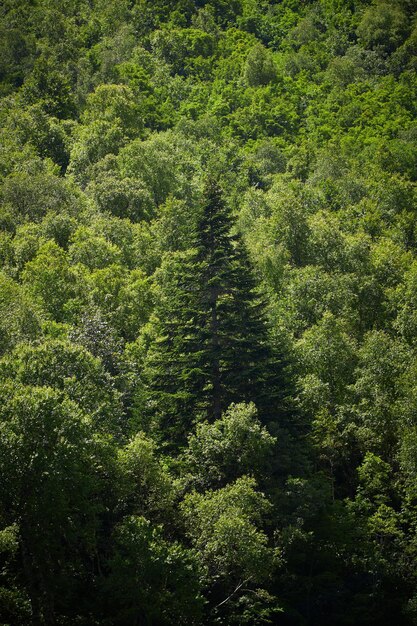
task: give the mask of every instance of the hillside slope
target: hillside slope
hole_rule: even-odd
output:
[[[417,7],[412,0],[210,0],[4,0],[0,9],[0,263],[0,622],[5,626],[106,626],[192,624],[272,624],[300,626],[417,625],[417,77]]]

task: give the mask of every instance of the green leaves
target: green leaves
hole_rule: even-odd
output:
[[[79,575],[83,575],[82,558],[94,550],[99,513],[102,509],[99,469],[105,458],[104,451],[108,444],[98,438],[93,432],[90,419],[77,406],[60,392],[46,387],[34,387],[10,383],[3,386],[0,419],[0,469],[3,479],[0,489],[0,510],[2,518],[9,524],[19,521],[19,548],[23,557],[23,571],[24,583],[31,601],[34,620],[40,621],[43,615],[49,615],[52,620],[56,609],[59,613],[71,600],[76,584],[73,568],[77,562]]]
[[[274,624],[409,625],[416,617],[417,298],[416,84],[416,8],[411,0],[384,1],[298,0],[119,0],[4,0],[0,14],[0,110],[2,151],[0,161],[0,474],[0,622],[17,626],[166,624],[213,625]]]
[[[268,471],[272,456],[272,452],[275,440],[259,422],[255,404],[231,404],[221,418],[213,423],[204,422],[197,425],[195,434],[189,438],[188,447],[184,454],[184,462],[189,474],[185,479],[199,490],[217,486],[224,486],[239,477],[245,475],[253,475],[260,481]]]
[[[255,400],[264,419],[273,422],[280,413],[286,410],[284,397],[289,391],[280,387],[285,376],[278,354],[274,354],[268,336],[262,301],[256,289],[249,261],[241,241],[230,234],[232,221],[223,202],[221,192],[213,183],[209,183],[194,238],[195,247],[184,253],[170,254],[157,275],[157,298],[154,317],[150,320],[154,338],[145,358],[141,387],[137,396],[138,423],[151,429],[159,439],[162,435],[168,445],[183,445],[194,424],[204,419],[218,419],[223,411],[231,402]]]
[[[121,473],[121,479],[120,488],[121,492],[119,505],[121,509],[130,511],[137,515],[143,515],[148,519],[159,522],[163,521],[168,525],[172,524],[174,515],[174,500],[175,492],[173,482],[166,468],[158,458],[156,444],[142,433],[138,433],[119,452],[119,465]]]
[[[246,606],[250,622],[255,624],[264,623],[264,617],[276,608],[275,598],[258,586],[267,580],[273,569],[274,552],[268,545],[268,539],[259,527],[262,516],[269,510],[269,504],[264,495],[255,490],[256,482],[246,476],[223,488],[201,494],[194,492],[186,496],[181,506],[186,526],[187,533],[196,549],[204,569],[204,584],[211,587],[212,603],[212,619],[238,624],[247,623],[241,612],[242,607]]]
[[[249,52],[244,69],[244,77],[249,87],[256,87],[262,85],[266,85],[276,79],[277,75],[277,70],[272,55],[262,45],[258,44]]]
[[[400,43],[404,40],[409,26],[406,14],[400,6],[396,6],[386,2],[382,2],[374,4],[365,11],[358,27],[357,32],[366,47],[376,49],[389,53],[396,49]]]
[[[175,542],[167,542],[163,535],[161,527],[153,527],[149,521],[140,516],[128,516],[116,527],[113,538],[114,544],[113,553],[109,561],[110,573],[103,590],[108,594],[106,617],[111,617],[114,624],[134,623],[140,620],[153,621],[162,625],[193,624],[201,618],[202,598],[199,592],[198,575],[198,565],[194,552],[186,549]]]
[[[70,267],[65,252],[56,244],[50,241],[40,248],[35,258],[26,265],[22,277],[25,286],[34,299],[52,319],[59,322],[65,320],[65,304],[77,295],[77,275]]]
[[[0,352],[2,354],[14,348],[16,344],[25,340],[35,339],[40,333],[40,321],[38,312],[33,304],[26,296],[24,292],[18,284],[1,272],[0,277]]]
[[[114,388],[114,383],[110,375],[106,373],[100,361],[92,356],[85,348],[60,340],[51,340],[37,346],[26,345],[19,348],[0,363],[1,374],[3,378],[17,381],[24,385],[39,387],[52,388],[63,392],[71,401],[76,402],[81,410],[87,412],[93,421],[97,430],[106,433],[112,432],[116,433],[120,432],[121,420],[123,412],[119,394]]]

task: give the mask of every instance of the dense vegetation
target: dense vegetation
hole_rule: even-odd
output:
[[[0,156],[0,379],[0,623],[5,626],[131,626],[280,624],[280,626],[417,625],[417,5],[411,0],[3,0],[0,9],[0,109],[2,150]]]

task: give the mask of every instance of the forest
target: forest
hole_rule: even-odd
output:
[[[411,0],[1,0],[0,9],[0,626],[417,626],[417,2]]]

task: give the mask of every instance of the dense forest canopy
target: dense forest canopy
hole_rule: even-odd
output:
[[[172,625],[405,626],[417,623],[417,3],[409,0],[3,0],[0,7],[0,378],[0,622],[1,626],[166,626]]]

